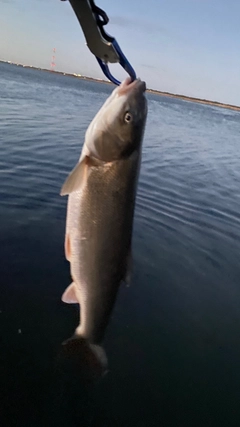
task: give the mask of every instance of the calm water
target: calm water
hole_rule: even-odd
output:
[[[61,294],[70,282],[69,266],[64,257],[63,244],[64,239],[66,199],[59,196],[60,186],[78,159],[86,128],[112,89],[108,86],[57,75],[0,64],[0,160],[1,182],[0,190],[1,282],[0,312],[1,336],[0,363],[0,426],[61,426],[138,427],[239,426],[240,422],[240,189],[240,116],[237,112],[149,95],[149,112],[143,150],[143,158],[136,209],[134,233],[134,270],[131,288],[122,287],[106,337],[105,344],[111,372],[96,389],[87,389],[77,379],[71,367],[59,369],[58,354],[61,342],[72,334],[78,320],[78,308],[61,303]]]

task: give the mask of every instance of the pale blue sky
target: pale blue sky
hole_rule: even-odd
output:
[[[123,51],[135,69],[138,76],[145,80],[150,88],[225,102],[240,105],[240,0],[96,0],[96,4],[106,11],[111,21],[105,29],[117,39]],[[99,78],[104,77],[96,60],[86,46],[81,29],[69,3],[58,0],[0,0],[0,58],[46,68],[50,67],[52,48],[56,46],[56,70],[79,73]],[[125,75],[119,66],[113,65],[112,70],[117,77],[122,79]]]

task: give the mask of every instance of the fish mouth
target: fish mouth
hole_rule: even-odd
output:
[[[118,94],[121,95],[126,94],[132,91],[132,90],[136,90],[142,92],[143,94],[146,90],[146,83],[140,79],[139,78],[133,81],[132,81],[131,77],[127,77],[121,84],[118,88]]]

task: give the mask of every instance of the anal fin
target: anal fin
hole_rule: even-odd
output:
[[[62,299],[63,302],[70,304],[79,303],[79,302],[77,298],[77,287],[75,283],[73,281],[67,288],[63,294],[61,299]]]

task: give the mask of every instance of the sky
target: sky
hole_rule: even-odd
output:
[[[148,88],[233,104],[240,106],[240,0],[95,0],[96,4],[106,11],[110,21],[105,28],[108,33],[115,37],[124,53],[134,68],[138,77],[146,81]],[[52,49],[56,47],[56,70],[81,74],[97,78],[105,78],[95,58],[86,46],[83,34],[76,17],[68,1],[52,0],[0,0],[0,59],[46,68],[50,68]],[[109,67],[117,79],[124,80],[125,74],[119,65],[114,64]]]

